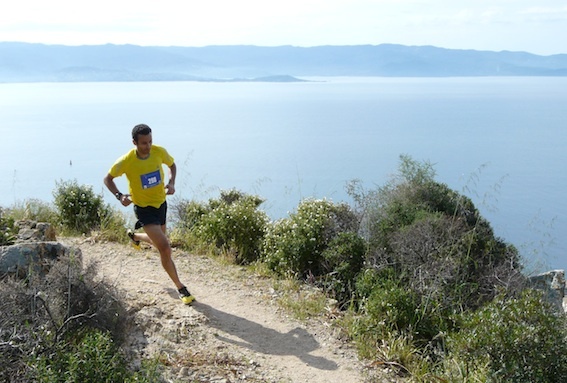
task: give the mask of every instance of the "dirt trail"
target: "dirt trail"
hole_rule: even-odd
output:
[[[141,358],[157,354],[166,355],[171,361],[171,375],[176,381],[229,382],[260,382],[359,383],[365,381],[363,365],[357,360],[354,352],[339,341],[325,320],[312,321],[307,325],[288,316],[275,304],[276,294],[269,281],[250,274],[240,267],[221,264],[207,257],[192,255],[176,250],[174,256],[180,277],[198,301],[191,306],[184,306],[178,298],[174,287],[161,267],[157,253],[152,249],[136,250],[129,246],[110,243],[93,243],[83,239],[68,239],[61,241],[80,248],[84,262],[97,261],[100,275],[125,292],[138,329],[131,334],[129,343],[132,354]],[[202,364],[194,362],[198,357],[205,359]]]

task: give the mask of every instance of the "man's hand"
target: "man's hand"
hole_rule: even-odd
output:
[[[130,199],[130,194],[123,194],[120,199],[121,204],[126,207],[129,206],[132,202],[131,197]]]
[[[169,195],[173,195],[175,192],[175,185],[170,182],[165,186],[166,194]]]

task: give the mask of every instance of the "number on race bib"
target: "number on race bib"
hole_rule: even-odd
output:
[[[141,176],[141,180],[143,189],[147,189],[159,185],[161,182],[161,175],[159,171],[160,170],[158,170],[151,173],[146,174]]]

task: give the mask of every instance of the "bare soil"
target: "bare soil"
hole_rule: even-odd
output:
[[[130,246],[114,243],[100,243],[81,238],[63,238],[62,243],[80,248],[84,263],[94,262],[98,264],[100,277],[113,284],[124,293],[131,319],[125,349],[137,365],[144,359],[157,357],[167,366],[165,380],[173,382],[292,382],[327,383],[396,382],[397,378],[386,370],[369,368],[357,358],[355,351],[341,339],[331,315],[305,321],[296,320],[278,305],[278,294],[273,288],[273,282],[242,267],[222,263],[209,257],[191,254],[174,249],[174,259],[181,279],[197,299],[191,306],[183,305],[177,295],[176,289],[161,266],[157,252],[150,247],[137,250]]]

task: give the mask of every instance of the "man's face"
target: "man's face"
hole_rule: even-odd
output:
[[[138,140],[134,142],[135,147],[136,145],[138,156],[139,156],[143,158],[147,157],[150,153],[151,148],[152,144],[152,135],[151,133],[147,135],[138,135]]]

